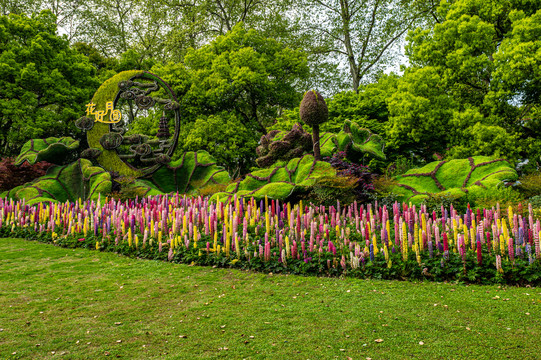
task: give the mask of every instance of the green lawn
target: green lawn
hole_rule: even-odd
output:
[[[217,358],[294,359],[466,359],[495,359],[500,358],[537,359],[541,357],[541,325],[540,318],[541,289],[447,284],[284,276],[190,266],[126,258],[113,254],[79,249],[73,250],[17,239],[0,239],[0,358],[40,359],[44,358],[77,359],[115,358],[138,359],[158,358],[185,359]]]

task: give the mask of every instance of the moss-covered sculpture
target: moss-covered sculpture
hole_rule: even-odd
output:
[[[316,160],[321,160],[320,149],[319,125],[327,121],[328,119],[328,108],[324,99],[319,92],[313,90],[306,92],[301,102],[299,110],[301,121],[307,125],[312,127],[313,147],[314,156]]]
[[[111,178],[110,174],[100,167],[94,167],[89,160],[84,159],[80,159],[66,166],[57,166],[50,168],[45,176],[41,177],[30,183],[15,188],[0,195],[0,197],[7,197],[21,200],[25,199],[27,204],[31,205],[40,202],[55,202],[76,201],[80,199],[96,199],[100,194],[108,194],[111,190]]]
[[[284,132],[276,130],[272,131],[267,134],[262,136],[260,140],[260,145],[256,150],[258,157],[256,160],[257,165],[263,168],[268,167],[280,160],[287,161],[297,157],[301,157],[305,153],[313,150],[312,136],[304,130],[300,124],[296,123],[290,132]]]
[[[217,166],[213,157],[207,151],[200,151],[196,152],[185,152],[181,158],[162,167],[152,174],[151,178],[145,179],[137,179],[136,186],[146,189],[145,195],[152,195],[175,192],[189,194],[193,194],[199,189],[204,188],[210,185],[227,185],[231,180],[229,175],[223,167]]]
[[[23,146],[19,155],[14,162],[15,165],[20,165],[26,161],[31,165],[41,161],[45,161],[56,164],[60,164],[69,157],[70,154],[79,147],[79,142],[70,137],[64,137],[60,138],[54,137],[43,139],[33,139],[26,142]]]
[[[337,152],[341,151],[345,152],[350,161],[357,161],[367,156],[371,156],[385,160],[384,148],[385,144],[381,136],[374,134],[368,129],[362,128],[356,123],[346,120],[342,129],[338,134],[326,132],[320,135],[320,154],[324,157],[331,157]],[[256,161],[259,167],[265,168],[274,164],[278,161],[287,161],[311,152],[313,148],[311,135],[304,130],[299,123],[295,124],[290,132],[274,130],[261,137],[260,145],[256,150],[259,157]]]
[[[260,200],[266,196],[273,199],[286,200],[296,189],[312,187],[319,178],[336,176],[336,171],[328,162],[316,161],[312,155],[304,155],[303,157],[290,160],[286,165],[271,167],[271,168],[259,170],[247,175],[244,180],[232,184],[228,186],[225,192],[221,192],[212,196],[211,200],[223,199],[236,194],[241,197],[253,197]]]
[[[421,202],[430,194],[448,194],[454,197],[460,197],[467,193],[474,195],[480,194],[488,188],[495,188],[504,180],[516,180],[518,176],[516,171],[506,160],[480,156],[463,159],[458,159],[447,161],[438,161],[430,163],[421,168],[410,170],[397,178],[398,185],[392,191],[402,196],[402,200],[417,203]]]
[[[107,170],[116,172],[123,176],[134,177],[139,177],[151,174],[165,164],[169,162],[177,143],[180,126],[179,104],[174,93],[168,85],[155,75],[144,71],[135,70],[121,72],[108,80],[97,90],[91,102],[94,106],[94,112],[107,111],[106,104],[113,101],[115,110],[124,106],[122,113],[122,120],[118,123],[112,124],[100,122],[91,123],[92,118],[84,116],[75,123],[81,129],[87,131],[87,138],[90,148],[97,149],[84,155],[95,156],[96,161]],[[161,106],[160,112],[162,116],[159,124],[158,139],[151,139],[147,136],[136,134],[124,136],[127,129],[126,124],[133,122],[138,113],[151,117],[150,109],[157,105]],[[173,121],[174,134],[169,133],[169,119]],[[157,98],[155,94],[165,95],[167,99]],[[149,145],[144,148],[130,145]]]
[[[335,153],[339,151],[345,151],[349,159],[356,160],[360,159],[368,155],[385,160],[384,148],[385,144],[381,136],[374,134],[368,129],[362,128],[356,123],[346,120],[344,123],[343,130],[337,134],[327,133],[322,134],[321,141],[321,155],[330,157]]]
[[[185,153],[180,160],[171,161],[171,156],[177,143],[180,123],[179,116],[179,105],[173,92],[168,85],[155,75],[141,71],[125,71],[114,76],[102,84],[87,107],[87,114],[76,121],[76,126],[86,132],[89,147],[81,152],[82,158],[69,165],[51,168],[46,175],[34,181],[1,194],[0,196],[27,200],[29,204],[44,201],[75,201],[79,199],[92,199],[97,197],[99,193],[110,194],[112,187],[111,173],[115,173],[119,179],[130,180],[124,182],[131,188],[136,187],[146,194],[178,192],[192,194],[201,188],[216,186],[223,189],[231,181],[228,173],[221,167],[217,166],[213,158],[205,151]],[[17,160],[18,165],[27,160],[30,164],[43,160],[57,162],[79,146],[79,142],[71,138],[49,138],[32,140],[25,144]],[[139,110],[147,118],[155,115],[160,116],[158,134],[156,138],[147,135],[127,133]],[[127,114],[125,123],[121,110],[115,109],[118,104]],[[91,159],[105,168],[92,166]],[[102,120],[109,110],[108,122]],[[153,107],[158,103],[160,107],[158,112]],[[124,160],[136,160],[133,164]],[[171,129],[175,129],[171,140]],[[167,99],[160,98],[165,94]]]

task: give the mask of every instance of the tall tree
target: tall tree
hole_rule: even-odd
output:
[[[391,117],[388,144],[396,149],[418,155],[428,161],[435,152],[456,158],[477,155],[490,155],[506,157],[515,160],[528,158],[533,161],[538,161],[541,154],[541,143],[538,139],[539,114],[534,111],[539,105],[540,82],[541,74],[538,57],[541,46],[536,35],[541,33],[539,2],[506,0],[497,2],[488,2],[480,0],[459,0],[451,3],[443,2],[438,11],[442,21],[430,29],[417,29],[410,34],[407,50],[411,66],[407,70],[399,83],[398,90],[388,100]]]
[[[74,121],[83,114],[85,104],[99,85],[95,77],[95,70],[86,57],[71,49],[67,40],[56,35],[56,17],[49,10],[31,18],[21,15],[0,16],[0,88],[0,152],[4,155],[11,155],[17,152],[22,144],[29,139],[53,136],[75,136]]]
[[[351,89],[358,91],[360,84],[369,80],[396,60],[396,52],[407,31],[430,15],[436,9],[432,1],[403,0],[301,0],[302,8],[302,26],[312,41],[311,52],[317,54],[326,54],[328,61],[335,62],[338,68],[342,64],[347,64]]]
[[[295,83],[309,75],[306,56],[302,51],[291,49],[271,38],[267,38],[254,29],[247,30],[242,24],[237,24],[230,32],[217,38],[199,49],[189,49],[183,63],[170,63],[166,65],[157,65],[151,70],[159,75],[172,86],[178,97],[182,98],[181,107],[184,122],[192,124],[184,128],[179,143],[179,148],[189,147],[197,143],[211,144],[218,141],[221,145],[211,146],[208,150],[212,153],[223,147],[222,135],[230,130],[218,129],[212,134],[205,130],[207,134],[203,142],[200,135],[204,132],[193,127],[201,127],[206,120],[216,123],[223,119],[224,126],[240,126],[238,139],[246,146],[251,146],[251,151],[255,150],[256,143],[247,139],[258,139],[267,132],[266,127],[272,124],[281,109],[297,107],[303,95],[295,89]],[[253,162],[234,160],[227,166],[235,167],[241,163],[241,172],[246,171]],[[244,149],[238,144],[240,152],[247,153]],[[217,154],[218,159],[226,157]]]

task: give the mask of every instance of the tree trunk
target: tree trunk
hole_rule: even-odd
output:
[[[316,161],[317,161],[321,160],[320,149],[320,142],[319,129],[319,125],[317,124],[312,126],[313,135],[312,133],[313,141],[313,147],[314,157]]]

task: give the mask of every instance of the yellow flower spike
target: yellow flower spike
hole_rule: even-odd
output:
[[[287,257],[291,256],[290,255],[290,246],[289,237],[287,236],[285,237],[286,251]]]
[[[138,248],[139,241],[138,240],[138,235],[135,235],[135,236],[134,240],[136,249]]]
[[[193,231],[193,238],[194,242],[197,242],[198,240],[198,231],[197,226],[194,226]]]
[[[268,206],[269,208],[268,203],[268,197],[269,196],[265,195],[265,210],[268,214]]]
[[[402,236],[401,240],[403,249],[404,247],[406,248],[408,247],[407,238],[407,227],[405,222],[403,222],[402,225]]]
[[[213,248],[215,252],[217,248],[217,244],[218,234],[216,231],[214,234],[214,239]]]
[[[265,212],[266,229],[266,232],[270,234],[270,223],[269,212]]]
[[[158,243],[162,243],[162,232],[160,229],[158,232]]]
[[[231,234],[228,233],[226,236],[225,253],[228,258],[230,254],[231,242]]]
[[[85,218],[83,228],[84,237],[86,238],[87,237],[88,229],[88,218]]]
[[[99,250],[100,246],[99,242],[97,240],[96,242],[96,250]]]
[[[132,245],[132,235],[131,226],[128,230],[128,244],[130,248]]]
[[[387,239],[388,239],[390,243],[391,241],[391,237],[390,226],[390,222],[388,219],[386,222]]]
[[[291,207],[291,205],[289,201],[287,204],[287,216],[288,222],[290,221]]]
[[[477,228],[472,226],[472,228],[470,228],[470,235],[471,243],[470,241],[471,249],[474,250],[476,243],[476,234],[475,229]]]
[[[384,245],[383,243],[384,254],[386,262],[387,261],[389,261],[389,257],[388,248],[385,243]]]
[[[238,237],[239,236],[235,235],[235,248],[237,256],[237,259],[240,259],[240,248],[239,244]]]
[[[419,228],[416,222],[414,225],[414,233],[413,231],[414,237],[414,243],[417,244],[419,243]]]
[[[221,245],[218,245],[217,248],[216,254],[219,255],[221,251]]]
[[[302,217],[303,215],[303,205],[302,200],[300,200],[299,205],[300,216]]]
[[[465,246],[468,246],[469,244],[469,235],[468,237],[469,232],[467,228],[467,226],[465,223],[463,226],[464,238],[464,242]]]
[[[422,229],[426,234],[427,226],[426,220],[425,213],[422,213],[421,216]]]
[[[379,253],[379,249],[378,248],[376,235],[374,233],[373,238],[373,246],[374,256],[378,254]]]
[[[150,225],[150,233],[151,237],[155,237],[154,230],[155,226],[154,228],[154,220],[152,217]]]
[[[186,234],[187,230],[187,219],[186,215],[183,215],[183,222],[182,235]]]
[[[503,257],[505,254],[505,240],[503,235],[500,235],[500,252]]]

